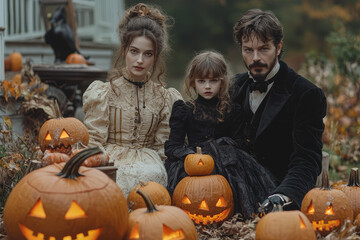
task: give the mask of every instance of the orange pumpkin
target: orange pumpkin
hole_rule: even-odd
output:
[[[156,182],[149,182],[143,183],[145,182],[140,181],[138,185],[130,192],[127,199],[128,205],[131,210],[133,210],[146,207],[146,204],[144,200],[135,190],[140,189],[149,195],[149,196],[156,205],[171,205],[171,198],[169,193],[165,187],[160,184]]]
[[[146,204],[147,208],[139,208],[131,212],[129,216],[129,224],[128,239],[133,240],[137,239],[146,240],[161,240],[179,239],[197,240],[197,232],[194,224],[185,212],[178,208],[173,206],[165,206],[167,205],[156,206],[148,195],[139,188],[136,192],[142,196]]]
[[[45,122],[40,129],[38,139],[40,147],[44,153],[47,148],[53,152],[59,152],[69,154],[71,153],[73,144],[80,143],[84,145],[87,145],[89,141],[89,135],[87,129],[83,123],[79,120],[72,117],[66,118],[51,119]]]
[[[96,167],[101,165],[105,165],[108,163],[109,159],[109,155],[107,153],[101,152],[103,153],[100,153],[90,157],[84,161],[82,165],[84,166],[91,167]],[[83,150],[87,148],[78,148],[73,150],[70,156],[71,157]]]
[[[330,189],[329,176],[327,169],[323,169],[322,174],[322,184],[320,188],[315,188],[309,191],[305,196],[302,202],[301,208],[301,212],[305,214],[311,222],[315,231],[319,232],[320,234],[324,236],[328,235],[332,231],[337,230],[342,226],[347,219],[353,220],[353,211],[349,201],[346,195],[342,191],[335,189]]]
[[[184,164],[184,168],[186,172],[189,176],[195,176],[210,175],[214,168],[214,162],[213,158],[209,155],[205,154],[202,154],[201,149],[200,147],[197,147],[197,152],[193,154],[188,154],[185,159]]]
[[[229,183],[222,175],[205,175],[205,173],[210,173],[213,171],[214,163],[212,157],[208,155],[199,154],[195,154],[195,156],[191,156],[186,164],[189,166],[187,172],[190,176],[183,178],[175,188],[172,199],[173,205],[177,206],[185,211],[195,223],[206,225],[209,223],[220,223],[231,217],[234,211],[233,193]],[[199,176],[193,176],[192,174],[195,174]],[[204,165],[200,164],[198,163],[204,163]]]
[[[97,169],[84,167],[79,166],[84,160],[93,155],[101,152],[100,148],[89,148],[76,155],[66,163],[55,164],[35,170],[26,175],[15,187],[7,200],[4,211],[4,220],[6,232],[9,239],[23,240],[30,239],[72,239],[93,240],[124,239],[127,230],[128,222],[128,210],[125,198],[120,188],[105,174]]]
[[[8,58],[9,58],[10,62],[10,70],[13,71],[20,71],[22,68],[22,56],[21,54],[17,52],[14,52],[10,54]]]
[[[45,150],[44,154],[42,158],[42,166],[47,166],[56,163],[67,162],[70,158],[70,156],[64,153],[57,152],[53,152],[50,150]]]
[[[349,180],[347,185],[341,185],[336,187],[336,189],[338,189],[345,193],[348,198],[354,212],[354,218],[360,214],[360,192],[359,173],[358,168],[352,168],[350,173]]]
[[[11,62],[10,57],[9,59],[8,57],[4,59],[4,61],[5,71],[10,71],[11,69]]]
[[[262,217],[258,223],[256,227],[255,240],[313,240],[317,239],[316,235],[311,223],[305,215],[301,212],[297,210],[291,211],[277,211],[271,212]]]
[[[69,54],[66,59],[66,63],[69,64],[86,64],[86,61],[84,57],[80,54],[76,53],[71,53],[73,54]]]

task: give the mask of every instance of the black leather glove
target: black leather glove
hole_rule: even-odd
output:
[[[266,214],[272,211],[275,205],[277,205],[284,206],[286,203],[286,201],[283,195],[281,194],[275,194],[270,196],[266,199],[265,199],[259,208],[259,210],[258,210],[261,216]]]

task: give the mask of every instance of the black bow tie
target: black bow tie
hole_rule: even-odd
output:
[[[257,90],[261,93],[265,93],[267,91],[268,87],[268,85],[270,85],[274,80],[274,78],[273,78],[271,79],[270,79],[266,81],[257,82],[257,81],[250,83],[249,88],[250,92],[252,92],[256,90]]]

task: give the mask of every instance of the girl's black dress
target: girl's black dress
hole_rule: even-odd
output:
[[[201,147],[203,153],[211,155],[214,159],[215,163],[215,167],[212,174],[221,174],[227,179],[233,191],[235,211],[240,213],[247,219],[252,217],[252,213],[256,213],[261,202],[269,196],[275,188],[276,184],[274,179],[269,172],[250,155],[239,148],[237,143],[241,139],[237,139],[237,135],[234,131],[236,124],[240,124],[240,119],[238,105],[233,105],[230,113],[226,114],[223,122],[219,123],[217,120],[218,114],[216,110],[217,99],[206,100],[200,96],[195,101],[195,111],[192,103],[179,100],[174,103],[170,120],[170,124],[171,130],[169,139],[165,144],[165,153],[168,158],[165,163],[168,176],[168,190],[171,196],[178,182],[187,175],[184,169],[184,160],[187,155],[195,152],[197,146]]]

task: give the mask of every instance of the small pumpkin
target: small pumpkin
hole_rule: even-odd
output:
[[[128,223],[128,210],[125,198],[120,188],[105,174],[99,170],[92,168],[82,167],[81,165],[84,160],[93,155],[101,152],[100,148],[89,148],[72,157],[67,163],[54,164],[33,171],[28,174],[15,186],[6,202],[4,213],[4,218],[5,228],[9,239],[23,240],[30,239],[70,239],[94,240],[123,239],[126,234]]]
[[[71,53],[73,54],[69,54],[66,59],[66,63],[69,64],[86,64],[86,60],[81,54],[75,53]]]
[[[323,169],[322,174],[322,183],[320,188],[314,188],[307,193],[302,201],[301,210],[308,218],[311,222],[315,231],[319,232],[320,234],[324,236],[328,235],[331,231],[337,230],[343,225],[346,219],[350,219],[350,221],[353,221],[353,211],[349,201],[346,195],[341,191],[337,189],[330,189],[329,176],[327,169]]]
[[[13,52],[8,56],[9,60],[10,70],[13,71],[19,71],[23,68],[22,67],[23,62],[22,64],[23,59],[22,58],[22,54],[18,52]]]
[[[308,219],[302,212],[297,210],[287,211],[282,211],[281,207],[279,209],[274,207],[274,211],[267,214],[261,218],[256,227],[255,240],[313,240],[317,239],[316,235],[311,223]]]
[[[53,152],[50,150],[45,150],[44,154],[43,155],[41,164],[43,167],[46,166],[56,163],[67,162],[70,158],[70,156],[64,153],[57,152]]]
[[[348,198],[353,210],[354,214],[354,218],[358,215],[360,214],[360,192],[359,173],[358,168],[352,168],[350,173],[349,180],[347,185],[341,185],[336,187],[336,189],[338,189],[345,193]]]
[[[184,164],[184,168],[186,173],[190,176],[197,176],[210,175],[214,168],[214,162],[213,158],[209,155],[205,154],[202,154],[202,151],[200,147],[197,147],[197,152],[193,154],[188,154],[185,159]]]
[[[131,210],[133,210],[146,207],[146,204],[143,198],[135,190],[140,189],[149,195],[149,196],[156,205],[171,205],[171,198],[169,193],[165,187],[160,184],[156,182],[148,182],[144,183],[143,181],[140,181],[138,185],[130,192],[127,199],[128,205]]]
[[[40,147],[43,152],[47,149],[51,150],[51,152],[58,152],[63,153],[70,154],[72,150],[72,145],[79,143],[87,145],[89,141],[89,135],[87,129],[83,123],[79,120],[73,117],[61,118],[61,117],[56,119],[51,119],[45,122],[40,129],[38,139]]]
[[[233,194],[229,182],[221,175],[204,175],[205,173],[209,174],[213,171],[214,161],[212,157],[208,155],[202,155],[200,150],[199,154],[188,154],[191,155],[187,162],[189,166],[187,174],[191,175],[184,178],[176,185],[172,199],[172,204],[184,210],[196,224],[201,224],[206,225],[209,223],[220,223],[233,216],[234,208]],[[203,161],[204,165],[198,163]],[[192,174],[199,175],[201,176],[195,176]]]
[[[82,165],[84,166],[91,167],[97,167],[101,165],[106,165],[109,161],[109,154],[103,152],[98,154],[97,154],[90,157],[84,161]],[[84,148],[77,148],[73,150],[70,156],[71,157],[83,150],[87,148],[86,147]]]
[[[147,207],[145,208],[139,208],[131,212],[129,216],[129,224],[128,239],[133,240],[137,239],[148,240],[168,240],[173,239],[182,240],[193,240],[197,239],[197,232],[194,224],[187,214],[179,208],[172,206],[160,205],[162,206],[156,206],[147,193],[140,189],[136,189],[137,193],[141,195],[145,202]]]

